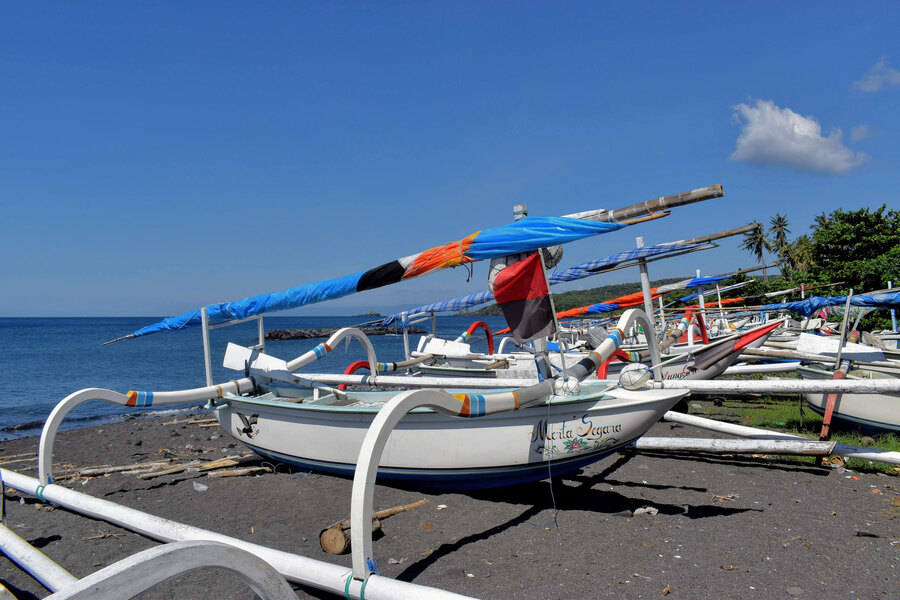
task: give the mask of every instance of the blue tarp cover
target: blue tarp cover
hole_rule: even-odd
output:
[[[785,310],[797,313],[804,316],[810,316],[822,309],[829,306],[844,306],[847,300],[847,296],[829,297],[820,297],[815,296],[799,301],[765,305],[758,310]],[[851,296],[851,306],[866,307],[876,309],[893,309],[900,308],[900,291],[880,294]]]
[[[527,217],[506,225],[486,229],[479,231],[463,254],[474,261],[531,251],[541,248],[565,243],[619,229],[625,226],[617,223],[605,223],[565,217]],[[341,297],[357,292],[357,286],[363,276],[393,264],[389,263],[375,268],[342,277],[308,284],[277,292],[264,294],[231,302],[207,305],[209,324],[215,324],[242,319],[270,312],[285,310]],[[173,317],[169,317],[132,333],[129,337],[136,337],[162,331],[171,331],[201,325],[201,308]]]

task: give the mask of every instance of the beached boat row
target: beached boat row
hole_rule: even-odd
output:
[[[731,323],[722,315],[713,336],[706,326],[702,288],[727,277],[691,279],[670,289],[699,288],[700,310],[688,310],[671,330],[666,328],[661,303],[657,321],[652,303],[668,290],[650,287],[646,264],[656,257],[706,249],[712,236],[647,247],[641,239],[635,252],[563,272],[575,279],[627,264],[640,267],[643,287],[640,297],[593,305],[574,317],[627,308],[614,325],[563,332],[550,299],[543,249],[611,231],[667,214],[666,210],[723,195],[719,185],[612,210],[594,210],[561,217],[527,217],[506,226],[485,229],[466,237],[359,273],[234,302],[210,305],[143,328],[121,339],[201,325],[209,364],[208,330],[283,310],[347,295],[478,260],[494,260],[491,297],[503,306],[512,334],[486,355],[473,352],[470,342],[477,326],[452,341],[431,335],[393,362],[380,361],[366,335],[354,328],[343,329],[299,357],[287,361],[265,354],[260,320],[260,344],[247,348],[230,344],[224,364],[243,373],[240,378],[215,385],[208,369],[206,386],[181,391],[144,391],[80,390],[63,399],[47,419],[40,441],[38,480],[3,471],[6,484],[70,506],[84,504],[93,515],[105,511],[53,483],[53,450],[56,433],[71,409],[97,399],[127,407],[154,407],[201,402],[213,405],[222,430],[262,456],[299,467],[355,477],[351,508],[353,577],[339,576],[310,560],[300,569],[266,550],[221,539],[261,557],[290,579],[354,598],[409,597],[413,589],[378,576],[370,530],[372,497],[376,476],[432,487],[473,489],[531,481],[570,472],[631,445],[688,394],[709,391],[780,389],[830,395],[858,393],[890,395],[900,393],[900,380],[892,376],[881,379],[730,381],[713,380],[753,352],[767,352],[765,341],[788,320],[776,319],[753,326]],[[309,371],[307,367],[325,358],[345,339],[363,345],[368,360],[330,374]],[[109,509],[103,518],[143,528],[162,540],[197,539],[174,535],[177,525],[151,528],[144,516]],[[239,553],[213,548],[211,553],[234,565],[254,563]],[[170,565],[181,547],[146,559]],[[77,588],[62,575],[52,582],[60,593]],[[437,590],[415,590],[416,597],[451,597]],[[420,307],[411,313],[430,318],[439,308]],[[484,299],[451,301],[458,310]],[[257,564],[253,576],[271,579],[271,574]],[[109,588],[119,575],[110,573],[100,579]],[[283,591],[276,582],[266,593],[273,598]],[[410,312],[400,316],[401,327],[411,325]]]

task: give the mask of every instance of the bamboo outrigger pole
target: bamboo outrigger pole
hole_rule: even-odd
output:
[[[742,234],[752,230],[758,227],[754,224],[749,224],[744,226],[704,236],[700,236],[692,239],[683,241],[683,243],[696,243],[711,242],[720,239],[734,236]]]
[[[617,222],[645,215],[650,215],[671,208],[690,204],[724,196],[724,191],[721,183],[677,194],[666,196],[613,210],[603,209],[598,209],[565,215],[566,217],[605,222]]]

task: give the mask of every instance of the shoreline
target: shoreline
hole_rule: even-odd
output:
[[[375,510],[429,499],[429,503],[385,520],[373,548],[383,575],[481,598],[655,597],[703,598],[776,597],[890,597],[900,586],[900,482],[897,477],[824,468],[787,460],[703,455],[615,454],[573,474],[535,483],[467,493],[446,493],[377,484]],[[120,473],[61,481],[62,486],[170,519],[350,568],[350,555],[329,555],[318,546],[319,531],[349,516],[351,480],[289,469],[258,458],[249,464],[272,466],[272,473],[213,479],[200,472],[183,472],[146,480]],[[156,415],[60,432],[55,447],[55,473],[98,464],[126,465],[168,455],[210,460],[247,451],[218,427],[204,428],[179,420],[193,413],[177,418]],[[10,528],[79,578],[158,542],[63,509],[54,509],[18,492],[7,492],[7,522]],[[158,585],[138,598],[254,598],[248,587],[219,572],[203,570]],[[44,597],[47,591],[3,557],[0,581],[21,598]],[[0,441],[0,458],[36,450],[37,437]],[[706,436],[706,432],[659,422],[649,435]],[[36,464],[25,461],[3,466],[34,477]],[[314,590],[298,589],[298,598],[332,597]],[[633,512],[649,505],[659,513],[637,517]],[[208,411],[194,411],[198,417],[209,417]]]
[[[145,412],[131,412],[122,414],[98,415],[83,417],[68,416],[60,428],[60,432],[92,427],[98,427],[113,423],[138,419],[144,419],[163,418],[171,415],[206,412],[212,415],[212,409],[204,409],[202,404],[186,405],[180,409],[175,405],[167,409],[149,409]],[[35,437],[39,439],[45,420],[25,423],[8,427],[0,428],[0,434],[8,434],[8,437],[0,437],[0,445],[10,441]]]

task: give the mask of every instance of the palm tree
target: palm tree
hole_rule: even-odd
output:
[[[788,220],[786,216],[776,212],[776,216],[770,219],[771,226],[768,232],[773,236],[776,249],[777,248],[782,247],[786,244],[787,240],[786,234],[791,233]]]
[[[744,239],[740,247],[746,250],[756,257],[758,264],[762,264],[765,279],[768,281],[765,261],[764,258],[764,251],[772,251],[772,246],[763,229],[761,223],[754,221],[756,228],[744,234]]]
[[[781,269],[783,276],[787,274],[788,269],[793,267],[790,257],[790,244],[787,239],[787,234],[791,233],[788,220],[786,216],[776,212],[776,216],[771,218],[770,223],[769,234],[773,237],[774,247],[782,261]]]

